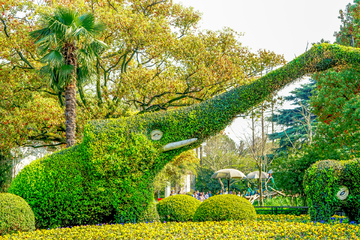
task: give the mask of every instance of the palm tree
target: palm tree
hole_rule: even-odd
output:
[[[103,24],[95,22],[95,18],[93,14],[89,13],[79,15],[76,11],[65,8],[57,8],[53,15],[42,15],[40,21],[43,28],[39,30],[31,31],[30,35],[38,46],[40,56],[43,56],[41,61],[48,64],[42,70],[50,73],[51,86],[55,84],[57,88],[64,88],[65,96],[65,115],[66,137],[67,147],[75,145],[76,115],[76,86],[79,75],[87,77],[91,71],[93,61],[98,57],[98,53],[102,51],[107,47],[106,44],[95,38],[106,28]]]

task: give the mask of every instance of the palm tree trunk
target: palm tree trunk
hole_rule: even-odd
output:
[[[76,46],[70,43],[67,43],[62,50],[63,55],[65,59],[65,64],[74,66],[73,73],[72,71],[70,82],[65,88],[65,115],[66,137],[67,147],[71,147],[71,146],[75,145],[76,141],[75,135],[76,129],[76,83],[77,59],[75,54]]]
[[[76,81],[72,81],[65,89],[65,115],[66,137],[67,147],[71,147],[71,146],[75,145],[76,141],[75,139],[76,125],[76,88],[74,82]]]

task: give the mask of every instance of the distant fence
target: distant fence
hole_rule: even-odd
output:
[[[287,214],[296,215],[307,214],[308,212],[309,207],[307,206],[254,206],[257,213],[260,214],[275,214],[273,215],[280,214]],[[337,210],[336,212],[335,210],[335,215],[343,216],[345,215],[343,211],[341,210]]]

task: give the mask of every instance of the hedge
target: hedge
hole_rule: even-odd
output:
[[[194,216],[193,221],[212,221],[235,220],[256,220],[257,215],[254,206],[247,200],[245,198],[230,194],[220,195],[214,196],[204,201],[197,209]]]
[[[313,221],[322,221],[329,222],[336,209],[341,208],[345,213],[349,220],[360,224],[360,159],[355,159],[353,160],[343,161],[327,160],[319,161],[312,165],[306,172],[304,179],[304,188],[309,201],[309,213]]]
[[[26,201],[20,197],[13,194],[7,193],[0,193],[0,236],[3,235],[19,231],[23,232],[30,231],[35,231],[35,221],[34,214],[30,207]]]
[[[193,216],[196,210],[201,202],[193,197],[186,195],[176,195],[165,198],[157,203],[157,210],[160,216],[161,220],[170,221],[184,222],[193,220]]]

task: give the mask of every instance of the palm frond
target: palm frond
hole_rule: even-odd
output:
[[[36,42],[34,43],[37,44],[37,42],[42,40],[42,39],[50,34],[51,34],[50,28],[46,27],[45,28],[33,31],[29,33],[30,37],[38,41]]]
[[[77,24],[79,28],[80,27],[84,28],[87,32],[92,33],[94,28],[95,22],[95,18],[93,14],[91,13],[87,13],[82,15],[78,18],[78,20]]]
[[[66,32],[68,28],[68,25],[66,25],[55,18],[49,18],[48,21],[48,27],[50,30],[52,32],[59,36],[60,38],[65,35]]]
[[[71,78],[71,74],[72,74],[74,70],[74,66],[72,65],[63,65],[58,69],[59,77],[59,82],[60,82],[62,86],[63,84],[66,85],[70,82]]]
[[[77,16],[77,12],[69,8],[65,8],[61,7],[57,9],[55,13],[54,18],[63,24],[67,26],[70,26],[75,20],[76,22]]]
[[[48,62],[52,65],[56,66],[60,66],[63,61],[63,57],[61,53],[59,51],[55,50],[51,50],[49,53],[44,56],[41,60],[41,62]]]

